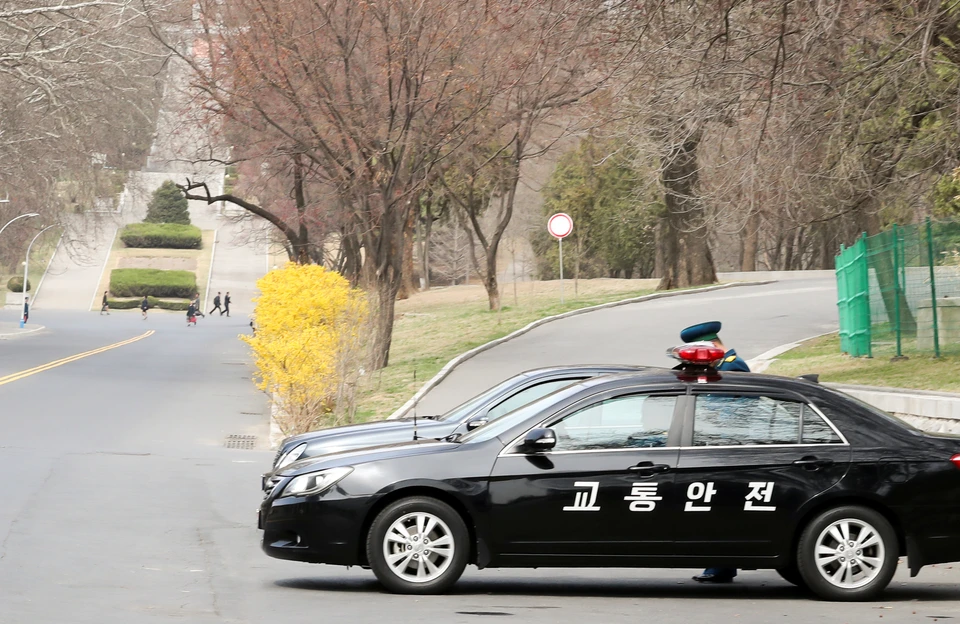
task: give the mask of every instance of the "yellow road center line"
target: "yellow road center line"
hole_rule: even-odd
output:
[[[29,369],[8,375],[0,378],[0,386],[9,383],[64,365],[68,363],[133,343],[148,337],[154,334],[155,330],[148,330],[143,334],[126,340],[54,361]]]

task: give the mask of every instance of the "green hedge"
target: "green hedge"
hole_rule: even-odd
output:
[[[191,225],[185,225],[170,223],[136,223],[125,226],[121,232],[120,237],[126,247],[149,248],[201,249],[202,245],[202,233],[199,227]]]
[[[182,300],[173,301],[160,299],[148,296],[148,303],[151,309],[156,308],[168,310],[183,311],[187,310],[190,300]],[[110,308],[115,310],[128,309],[139,309],[142,298],[126,299],[116,299],[108,298],[108,304]]]
[[[109,290],[117,297],[141,297],[145,295],[157,297],[168,297],[191,298],[198,292],[195,273],[189,271],[175,270],[141,269],[114,269],[111,273]]]
[[[23,278],[19,276],[14,276],[8,280],[7,285],[8,290],[15,292],[23,292]],[[27,291],[30,292],[32,287],[31,283],[27,279]]]

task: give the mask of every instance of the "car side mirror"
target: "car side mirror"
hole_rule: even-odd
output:
[[[552,449],[555,447],[557,440],[554,430],[549,428],[535,428],[528,432],[518,450],[525,452],[540,452]]]
[[[471,431],[487,424],[490,421],[486,418],[479,418],[468,422],[466,426],[468,431]]]

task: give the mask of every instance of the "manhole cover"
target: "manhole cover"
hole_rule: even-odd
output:
[[[253,435],[246,435],[232,434],[227,436],[224,442],[224,447],[228,448],[250,450],[255,449],[257,437]]]

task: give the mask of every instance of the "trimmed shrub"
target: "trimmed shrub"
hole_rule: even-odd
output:
[[[189,307],[190,300],[177,300],[173,301],[160,299],[148,296],[148,303],[151,308],[155,308],[178,311],[185,311]],[[128,309],[139,309],[142,298],[126,299],[112,299],[108,298],[108,304],[110,308],[115,310]]]
[[[197,292],[196,277],[194,272],[177,270],[139,269],[115,269],[111,273],[109,290],[117,297],[141,297],[145,295],[157,297],[174,297],[191,298]]]
[[[121,232],[120,237],[126,247],[145,248],[201,249],[202,245],[202,232],[197,226],[168,223],[138,223],[125,226]]]
[[[14,276],[8,280],[7,285],[8,290],[12,292],[23,292],[23,278],[19,276]],[[27,279],[27,291],[30,292],[32,287],[31,283]]]
[[[171,223],[189,225],[190,221],[187,199],[173,181],[167,180],[155,191],[148,205],[148,210],[144,223]]]

